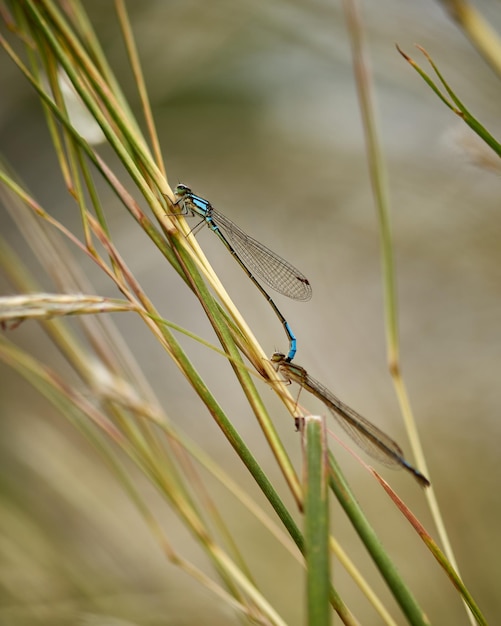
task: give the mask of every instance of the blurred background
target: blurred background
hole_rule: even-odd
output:
[[[401,443],[412,459],[386,363],[383,300],[378,226],[368,173],[348,36],[340,5],[319,1],[182,1],[129,3],[130,15],[172,187],[181,181],[209,200],[247,232],[292,262],[308,276],[315,292],[309,304],[276,299],[298,338],[297,363]],[[395,42],[425,66],[414,44],[424,46],[464,103],[493,134],[499,136],[500,80],[436,2],[383,0],[363,6],[389,180],[397,272],[403,371],[434,484],[464,581],[490,621],[499,613],[500,545],[499,457],[501,389],[501,216],[499,171],[476,168],[470,156],[473,139],[395,50]],[[237,624],[238,618],[216,598],[164,559],[137,511],[93,448],[27,383],[2,364],[0,368],[2,531],[0,578],[0,624],[149,624]],[[66,193],[37,96],[4,53],[1,57],[0,146],[5,159],[49,212],[80,234],[78,211]],[[467,624],[461,602],[441,570],[369,475],[334,443],[337,455],[370,521],[434,624]],[[114,315],[116,323],[167,412],[259,500],[263,500],[189,386],[139,321],[128,315]],[[201,308],[103,183],[100,192],[118,248],[164,317],[216,342]],[[212,490],[254,569],[257,582],[289,625],[302,624],[302,571],[241,506],[215,483]],[[212,234],[203,228],[197,239],[267,353],[287,348],[283,331],[266,303]],[[251,413],[223,360],[188,339],[181,342],[286,499],[286,488]],[[124,92],[140,116],[137,94],[112,4],[89,0],[84,4]],[[340,509],[333,504],[334,532],[401,623],[405,622]],[[210,571],[202,551],[145,480],[142,489],[183,555]],[[63,372],[65,364],[35,322],[26,322],[8,336]],[[433,535],[437,537],[421,489],[406,475],[379,468]],[[363,625],[380,623],[342,568],[334,564],[334,582]],[[263,387],[279,431],[300,468],[299,439],[283,406]],[[48,291],[53,291],[3,207],[0,227]],[[97,269],[81,259],[97,294],[115,296],[115,289]],[[476,3],[494,27],[501,27],[499,5]],[[301,398],[311,411],[324,412],[320,404]],[[0,276],[1,293],[12,293],[8,282]],[[103,157],[114,164],[112,152],[103,145]]]

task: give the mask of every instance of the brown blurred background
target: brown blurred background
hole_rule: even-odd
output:
[[[172,186],[180,180],[208,199],[245,230],[299,267],[309,278],[314,290],[312,302],[301,305],[276,296],[298,339],[297,361],[338,395],[397,439],[411,457],[386,363],[379,239],[345,25],[340,9],[326,2],[191,1],[129,3],[132,23]],[[463,578],[491,624],[499,613],[500,545],[499,457],[501,389],[501,215],[499,174],[475,168],[460,145],[468,134],[395,50],[395,42],[418,60],[414,42],[426,48],[463,101],[492,133],[498,136],[501,82],[437,3],[386,0],[364,6],[382,138],[388,165],[397,271],[403,368],[430,469]],[[239,620],[206,591],[165,561],[136,511],[95,451],[24,381],[2,365],[0,373],[2,519],[5,565],[0,568],[0,624],[230,624]],[[1,56],[0,140],[2,153],[47,210],[78,231],[79,217],[64,188],[37,97],[5,55]],[[467,624],[460,601],[438,566],[367,474],[340,449],[338,456],[368,516],[434,624]],[[132,316],[113,317],[170,416],[220,460],[253,495],[256,491],[209,417],[170,361]],[[164,316],[215,342],[199,307],[103,184],[100,190],[119,249]],[[302,571],[231,497],[222,505],[266,595],[289,624],[302,624]],[[202,229],[197,238],[267,352],[287,348],[283,332],[270,309],[212,234]],[[279,487],[282,481],[249,411],[222,360],[188,339],[181,341],[245,437]],[[111,3],[86,1],[86,7],[124,91],[139,114],[137,94]],[[404,620],[338,507],[333,507],[334,531],[402,624]],[[150,485],[142,487],[184,555],[203,565],[206,559],[170,511],[157,498]],[[436,538],[423,494],[409,477],[379,468]],[[15,340],[56,367],[65,367],[35,323],[25,323],[15,331]],[[379,624],[378,619],[339,566],[334,568],[334,581],[363,624]],[[265,390],[279,430],[300,463],[299,441],[282,406]],[[2,207],[0,226],[48,290],[53,290],[40,271]],[[92,266],[85,267],[99,294],[116,295],[112,285]],[[480,6],[494,26],[501,26],[499,5]],[[228,497],[218,485],[212,486],[219,502]],[[322,411],[317,403],[301,399],[312,410]],[[0,276],[1,293],[12,291]],[[103,156],[113,162],[109,149],[102,147]]]

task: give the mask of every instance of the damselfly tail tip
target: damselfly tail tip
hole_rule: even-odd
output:
[[[406,467],[411,471],[416,479],[422,487],[430,487],[431,483],[430,482],[420,471],[408,464]]]

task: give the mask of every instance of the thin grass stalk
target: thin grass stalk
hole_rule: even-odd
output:
[[[498,77],[501,76],[501,42],[498,34],[480,12],[472,3],[465,0],[449,0],[446,2],[440,2],[441,5],[449,15],[454,22],[459,26],[480,54],[487,62],[496,73]]]
[[[115,5],[122,31],[133,73],[140,97],[148,131],[151,141],[156,164],[158,168],[167,181],[167,177],[162,156],[160,144],[157,133],[142,70],[129,19],[123,0],[115,0]]]
[[[467,124],[497,155],[501,157],[501,145],[482,123],[473,115],[456,94],[450,86],[429,54],[420,45],[416,46],[419,51],[423,54],[437,76],[439,81],[446,92],[447,96],[443,94],[439,85],[421,68],[417,62],[408,55],[396,44],[397,50],[402,56],[416,71],[428,85],[437,96],[453,113]]]
[[[368,583],[340,545],[331,534],[329,541],[330,550],[358,587],[379,616],[382,622],[387,626],[399,626],[393,618],[373,588]]]
[[[455,587],[460,593],[464,601],[470,609],[478,624],[482,626],[487,626],[487,622],[479,607],[459,576],[451,563],[424,527],[412,513],[404,503],[382,478],[375,472],[376,477],[392,500],[409,521],[427,546],[431,553],[445,572]]]
[[[305,531],[304,529],[307,572],[306,592],[307,596],[307,622],[312,626],[328,626],[331,622],[331,613],[329,600],[330,588],[329,514],[328,487],[328,473],[327,440],[325,420],[314,416],[305,417],[303,436],[305,470],[304,475],[305,494],[304,517]]]

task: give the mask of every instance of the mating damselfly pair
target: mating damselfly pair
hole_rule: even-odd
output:
[[[369,455],[390,466],[404,468],[415,477],[423,487],[430,484],[426,477],[409,463],[405,459],[400,446],[371,422],[349,407],[316,380],[311,377],[304,368],[292,363],[297,349],[297,340],[291,329],[289,324],[272,299],[253,274],[255,274],[276,291],[291,298],[305,302],[311,298],[312,290],[309,281],[300,271],[262,244],[245,233],[229,219],[214,208],[209,201],[195,194],[185,185],[181,184],[176,187],[175,192],[177,199],[175,204],[181,207],[183,214],[200,217],[218,236],[248,276],[268,302],[284,327],[289,343],[289,350],[287,355],[276,352],[271,359],[277,369],[284,377],[286,382],[295,382],[321,400],[352,439]]]

